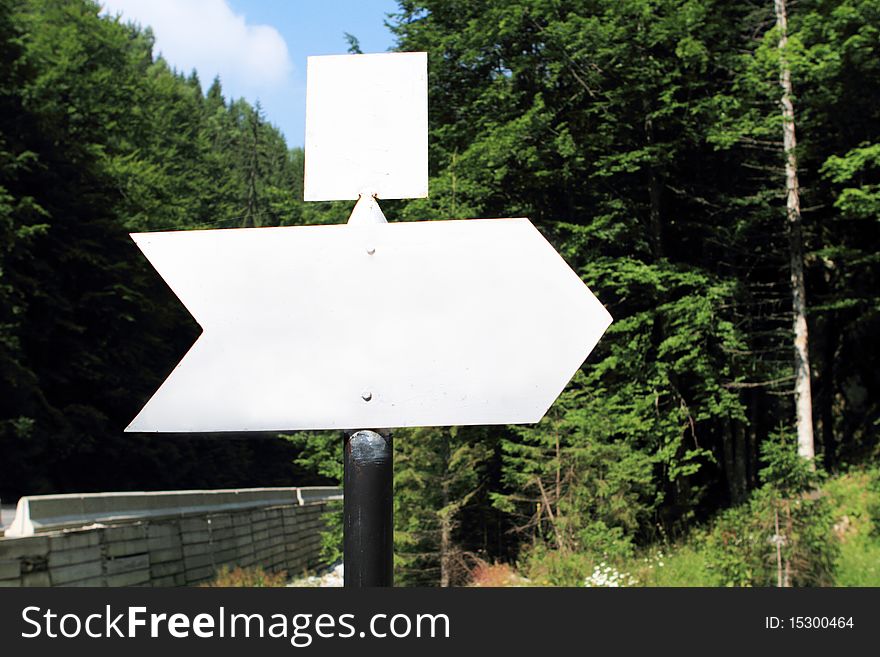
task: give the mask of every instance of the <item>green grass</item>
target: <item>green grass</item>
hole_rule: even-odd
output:
[[[655,545],[639,551],[633,558],[609,561],[585,554],[562,555],[552,550],[533,555],[529,573],[538,585],[583,585],[585,578],[598,586],[609,585],[660,587],[709,587],[720,585],[708,567],[704,550],[706,529],[694,531],[687,539],[674,544]],[[880,467],[858,469],[828,478],[821,491],[831,502],[835,523],[833,532],[840,544],[840,555],[836,563],[834,586],[844,587],[880,587]]]
[[[712,586],[716,584],[706,566],[706,561],[698,546],[684,543],[650,551],[634,563],[631,570],[640,586],[655,587],[671,587]]]
[[[831,498],[838,520],[835,531],[841,541],[841,553],[837,563],[836,586],[859,586],[880,587],[880,528],[877,524],[880,519],[874,516],[880,508],[880,468],[855,470],[830,479],[823,488]]]
[[[836,585],[843,587],[880,587],[880,541],[874,540],[853,540],[844,543],[841,547],[841,554],[837,564]]]
[[[880,468],[857,469],[829,478],[823,487],[823,492],[830,497],[836,521],[833,531],[840,542],[840,555],[837,561],[834,585],[842,587],[856,586],[880,588],[880,518],[876,517],[880,504]],[[696,533],[688,541],[665,549],[663,562],[665,566],[639,570],[637,576],[642,586],[716,586],[701,549],[701,533]]]

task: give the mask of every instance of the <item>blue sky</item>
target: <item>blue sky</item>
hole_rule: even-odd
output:
[[[280,128],[291,146],[302,146],[304,137],[306,70],[307,56],[346,53],[348,46],[343,33],[351,33],[359,39],[363,52],[383,52],[394,46],[393,36],[384,24],[387,14],[397,11],[396,0],[99,0],[108,14],[122,14],[123,19],[152,27],[156,37],[156,48],[175,68],[187,72],[195,68],[205,89],[218,74],[227,98],[243,96],[253,103],[259,100],[268,120]]]

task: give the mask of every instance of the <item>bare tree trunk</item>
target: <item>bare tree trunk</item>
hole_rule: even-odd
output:
[[[751,390],[749,396],[749,407],[750,419],[748,431],[749,432],[748,449],[748,461],[749,461],[747,490],[751,490],[755,488],[757,484],[758,458],[758,445],[760,433],[759,426],[760,419],[758,394],[756,390]]]
[[[729,419],[724,421],[722,435],[722,444],[724,463],[724,471],[727,484],[730,503],[732,505],[737,505],[740,501],[737,489],[734,444],[734,438],[732,428],[732,423]]]
[[[443,513],[440,517],[441,534],[440,539],[440,586],[445,588],[450,586],[451,576],[451,553],[452,549],[451,540],[451,520],[447,514]]]
[[[774,501],[774,520],[775,528],[774,541],[776,549],[777,579],[777,587],[782,588],[783,586],[783,571],[781,551],[781,536],[779,532],[778,506]]]
[[[814,448],[808,332],[806,317],[802,228],[797,171],[796,138],[790,67],[785,55],[787,43],[787,19],[786,0],[774,0],[777,23],[780,35],[779,41],[780,59],[780,81],[783,91],[781,99],[783,119],[783,137],[787,199],[787,221],[789,230],[794,334],[795,366],[795,399],[798,441],[798,452],[803,458],[814,459]]]
[[[745,500],[748,490],[748,480],[747,469],[748,465],[747,454],[747,438],[745,425],[740,420],[734,420],[732,424],[733,439],[735,488],[738,504]]]
[[[822,385],[819,402],[821,425],[822,459],[823,467],[830,471],[834,470],[836,466],[836,445],[834,427],[834,416],[833,405],[834,401],[835,361],[838,340],[837,321],[837,313],[832,311],[828,314],[828,318],[825,324],[824,337],[823,355],[824,365],[821,377]]]
[[[561,449],[558,428],[555,433],[555,445],[556,467],[556,474],[555,489],[557,508],[558,511],[558,503],[562,496],[561,473]]]
[[[787,499],[785,503],[786,513],[786,540],[790,542],[794,540],[793,533],[793,526],[791,512],[790,503]],[[784,566],[783,587],[788,588],[792,586],[791,576],[792,574],[791,560],[790,556],[791,552],[790,549],[788,555],[785,559]]]
[[[452,544],[451,540],[452,518],[450,513],[449,470],[450,453],[449,436],[447,431],[443,430],[444,439],[443,448],[443,461],[445,468],[445,473],[441,479],[442,512],[439,514],[440,530],[440,586],[445,588],[450,586],[451,576],[451,556]]]

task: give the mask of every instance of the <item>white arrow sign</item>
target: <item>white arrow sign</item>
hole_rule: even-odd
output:
[[[219,230],[135,234],[136,243],[203,328],[202,335],[126,431],[244,431],[526,423],[538,422],[612,322],[609,313],[526,218]]]

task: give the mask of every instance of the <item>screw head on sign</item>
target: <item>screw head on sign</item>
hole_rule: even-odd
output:
[[[372,246],[368,246],[366,249],[366,251],[368,255],[372,255],[375,254],[376,249]]]
[[[368,391],[364,391],[361,396],[362,398],[365,402],[369,402],[372,398],[372,393]]]

